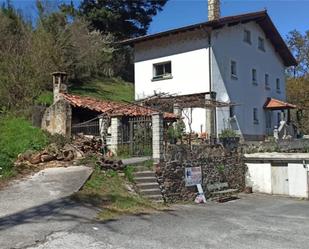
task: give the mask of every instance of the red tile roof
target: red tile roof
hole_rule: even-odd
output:
[[[98,100],[94,98],[74,95],[68,94],[62,94],[65,100],[70,103],[73,107],[77,107],[84,108],[100,113],[104,113],[113,116],[127,116],[131,117],[144,116],[150,116],[158,111],[154,109],[137,105],[137,104],[130,103],[118,102],[106,100]],[[177,119],[176,115],[172,113],[164,112],[163,114],[165,119]]]
[[[275,110],[294,109],[297,108],[296,105],[290,104],[286,102],[281,101],[276,99],[270,98],[269,97],[264,105],[265,110],[266,109]]]

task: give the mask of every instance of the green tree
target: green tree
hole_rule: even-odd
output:
[[[137,1],[127,0],[83,0],[79,8],[80,14],[86,18],[90,23],[93,29],[97,29],[105,33],[111,33],[118,39],[122,39],[144,35],[146,34],[153,17],[161,10],[168,0],[141,0]]]

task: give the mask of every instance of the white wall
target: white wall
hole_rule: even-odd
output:
[[[288,166],[289,187],[289,195],[295,197],[299,197],[308,198],[308,191],[307,168],[304,168],[302,164],[294,164],[289,163]]]
[[[270,163],[246,163],[248,169],[246,177],[246,186],[251,186],[254,192],[259,192],[263,193],[272,194],[272,172]],[[308,198],[308,184],[307,173],[308,169],[303,167],[302,163],[288,163],[288,179],[289,191],[288,195],[294,197]]]
[[[246,163],[248,169],[246,177],[246,186],[248,186],[252,187],[253,192],[258,192],[271,194],[272,193],[271,180],[271,167],[270,163]]]
[[[248,137],[261,137],[266,134],[265,112],[263,106],[268,96],[285,101],[285,68],[280,57],[276,52],[269,40],[267,40],[261,28],[254,22],[216,29],[212,34],[212,73],[213,91],[217,91],[217,99],[226,102],[230,101],[239,105],[235,107],[236,119],[232,127],[239,126],[238,132]],[[155,91],[181,95],[196,93],[209,92],[208,38],[206,33],[202,30],[197,30],[146,41],[135,44],[135,99],[141,99],[153,95]],[[172,79],[153,81],[153,64],[170,60],[172,64]],[[217,109],[218,133],[229,126],[229,108]],[[238,79],[232,79],[230,75],[230,60],[236,60],[238,68]],[[205,117],[197,115],[197,119],[193,121],[196,133],[200,131],[200,124],[205,123]],[[251,30],[252,44],[248,44],[243,41],[243,35],[244,29]],[[258,49],[258,36],[265,38],[265,53]],[[252,68],[257,69],[258,86],[252,84],[251,75]],[[253,124],[253,108],[258,108],[259,124]],[[265,90],[264,77],[267,72],[270,77],[270,90]],[[276,92],[276,77],[281,80],[281,93]],[[272,112],[272,128],[277,124],[276,112]]]
[[[213,70],[212,73],[214,85],[214,89],[217,93],[218,99],[222,101],[230,101],[240,105],[235,107],[237,122],[243,135],[260,136],[266,134],[265,112],[264,114],[263,106],[268,96],[285,101],[285,76],[284,72],[285,68],[280,57],[275,51],[269,40],[267,40],[261,28],[254,22],[224,28],[213,32],[212,38],[213,48],[212,46],[213,56],[212,66]],[[229,108],[217,110],[218,133],[228,125],[222,121],[229,119]],[[231,79],[230,65],[231,60],[237,61],[238,71],[238,79]],[[250,45],[243,41],[243,35],[244,29],[251,30],[252,44]],[[259,36],[265,39],[265,46],[266,52],[263,52],[258,49],[258,38]],[[252,85],[251,72],[254,67],[257,71],[258,85]],[[264,77],[265,73],[269,73],[271,90],[265,90]],[[253,124],[253,108],[258,108],[259,120],[259,124]],[[281,84],[281,93],[276,93],[276,78],[280,78]],[[273,112],[272,119],[272,127],[277,124],[276,112]]]
[[[165,37],[155,40],[146,41],[135,45],[135,99],[140,99],[154,94],[154,92],[161,92],[180,95],[195,93],[209,92],[208,59],[208,40],[205,32],[201,31],[193,31],[181,34]],[[153,75],[153,64],[162,62],[171,61],[172,67],[172,79],[152,81]]]

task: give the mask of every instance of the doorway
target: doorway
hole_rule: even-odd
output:
[[[289,188],[288,169],[288,164],[286,164],[278,162],[274,163],[274,161],[271,165],[271,172],[272,190],[272,194],[283,195],[289,195]]]

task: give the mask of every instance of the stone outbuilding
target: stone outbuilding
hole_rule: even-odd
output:
[[[94,98],[69,94],[66,86],[67,76],[65,72],[56,72],[52,74],[53,76],[53,88],[54,100],[52,105],[45,110],[41,124],[41,128],[53,134],[60,134],[66,136],[70,136],[73,134],[83,133],[85,135],[91,135],[100,137],[105,141],[107,138],[106,133],[112,133],[110,144],[115,144],[115,151],[121,135],[120,133],[121,127],[127,130],[127,134],[129,134],[129,121],[134,118],[139,119],[147,119],[152,123],[153,115],[161,112],[153,108],[140,105],[134,103],[120,102],[105,100],[99,100]],[[165,112],[160,115],[165,122],[174,122],[177,118],[176,114]],[[125,140],[129,138],[121,138]]]

